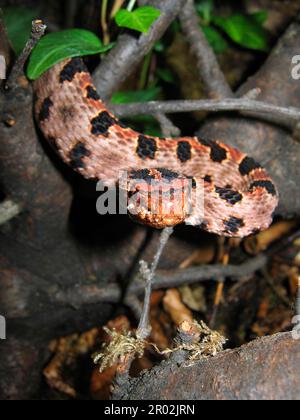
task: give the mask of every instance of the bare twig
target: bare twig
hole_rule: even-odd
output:
[[[94,73],[94,81],[103,99],[109,98],[135,69],[145,56],[149,53],[155,42],[161,38],[166,30],[179,13],[185,1],[183,0],[153,0],[146,3],[150,5],[153,5],[161,10],[161,15],[152,26],[148,33],[139,37],[132,35],[125,34],[120,36],[114,49],[105,57],[100,65]]]
[[[150,318],[149,320],[150,312],[150,302],[154,278],[156,270],[163,252],[168,242],[168,241],[174,230],[173,228],[165,228],[161,233],[159,246],[151,266],[150,269],[145,261],[141,261],[141,268],[140,275],[144,278],[146,282],[144,302],[144,305],[141,317],[137,331],[137,337],[140,339],[146,339],[150,335],[151,331]]]
[[[46,30],[47,26],[40,20],[36,20],[32,22],[32,27],[31,36],[26,45],[23,51],[18,59],[14,65],[7,82],[6,87],[7,89],[11,88],[17,84],[17,80],[23,72],[24,66],[30,54],[41,38],[44,34]]]
[[[300,317],[300,275],[298,278],[298,289],[296,303],[296,316]],[[300,324],[300,321],[299,322]]]
[[[215,281],[221,277],[228,278],[239,281],[242,278],[248,277],[265,267],[268,262],[268,255],[262,254],[257,257],[249,259],[244,263],[240,265],[206,265],[179,270],[180,269],[168,270],[158,270],[153,281],[153,290],[182,286],[184,284],[193,284],[208,281]],[[104,288],[95,285],[91,286],[81,286],[77,288],[71,288],[57,291],[54,297],[55,301],[60,304],[71,302],[74,306],[79,307],[83,305],[99,303],[100,302],[107,302],[111,303],[120,302],[122,295],[121,289],[116,285],[109,288]],[[128,296],[133,295],[138,295],[142,294],[145,288],[145,284],[138,279],[133,282],[128,291]]]
[[[167,137],[178,136],[176,137],[180,136],[181,133],[179,128],[175,126],[172,122],[165,114],[161,113],[158,113],[154,115],[154,116],[159,123],[160,125],[163,136]]]
[[[14,218],[19,214],[21,210],[19,205],[15,203],[10,200],[6,200],[0,204],[0,226],[8,222]]]
[[[184,100],[166,101],[162,102],[158,101],[154,101],[145,103],[134,103],[123,105],[113,105],[109,108],[122,119],[136,115],[152,115],[155,113],[161,113],[165,114],[176,113],[200,111],[217,112],[229,112],[233,111],[246,112],[251,112],[251,116],[261,119],[271,120],[275,123],[285,125],[290,128],[294,128],[300,119],[300,109],[295,107],[282,107],[259,101],[245,98],[239,99],[209,100]]]
[[[298,230],[292,234],[282,239],[277,242],[267,251],[247,260],[243,263],[239,265],[225,265],[220,264],[212,265],[206,265],[185,269],[163,270],[158,270],[153,281],[153,289],[163,289],[182,286],[184,284],[193,284],[208,281],[219,281],[220,278],[230,278],[234,281],[239,281],[248,277],[261,270],[267,265],[270,258],[291,244],[300,237],[300,231]],[[119,302],[122,295],[121,289],[117,287],[105,288],[94,286],[81,286],[77,288],[58,290],[54,298],[56,302],[61,304],[71,302],[77,307],[84,305],[102,302],[108,302],[112,303]],[[134,295],[140,295],[145,290],[145,284],[141,281],[138,275],[129,288],[127,296]]]
[[[191,49],[195,56],[200,78],[203,80],[205,88],[209,97],[216,99],[228,98],[234,95],[221,70],[215,55],[204,34],[200,27],[198,17],[193,0],[187,0],[185,5],[180,14],[180,18],[182,29],[186,38],[190,45]]]

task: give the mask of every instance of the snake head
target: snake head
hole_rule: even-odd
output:
[[[168,170],[162,169],[144,169],[146,170],[131,171],[128,175],[126,188],[128,200],[128,212],[132,219],[142,224],[159,229],[175,226],[184,222],[191,211],[191,193],[193,186],[193,181],[189,178]]]

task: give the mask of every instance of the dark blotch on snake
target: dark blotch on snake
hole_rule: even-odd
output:
[[[227,153],[226,149],[225,149],[219,145],[214,141],[206,139],[200,139],[199,137],[199,142],[203,145],[210,148],[211,150],[210,156],[213,162],[222,163],[227,157]]]
[[[169,180],[173,180],[179,178],[179,174],[173,171],[164,168],[160,168],[156,170],[165,178]]]
[[[239,170],[241,174],[241,175],[245,176],[250,174],[254,169],[258,169],[261,168],[261,165],[257,163],[254,159],[249,157],[245,157],[239,166]]]
[[[259,180],[253,182],[250,187],[250,191],[251,191],[255,188],[259,187],[263,188],[270,194],[274,196],[278,195],[277,194],[276,189],[274,185],[271,181],[267,180]]]
[[[78,58],[75,58],[65,65],[60,74],[60,83],[64,83],[66,81],[71,82],[74,78],[77,73],[87,72],[87,69],[82,59]]]
[[[83,158],[91,155],[91,152],[88,150],[83,142],[79,142],[71,151],[69,155],[70,161],[70,165],[73,169],[77,169],[84,168],[84,165]]]
[[[40,122],[44,121],[48,119],[50,115],[50,109],[53,105],[53,103],[51,99],[49,98],[47,98],[43,101],[39,115],[39,117],[38,117]]]
[[[106,135],[110,127],[118,123],[117,122],[107,111],[102,111],[98,116],[91,120],[92,129],[91,130],[92,134],[97,135]]]
[[[143,180],[147,182],[150,182],[156,178],[151,174],[150,170],[146,169],[141,169],[143,170],[139,170],[131,171],[129,177],[134,180]]]
[[[223,222],[227,233],[232,234],[236,234],[239,230],[240,228],[245,226],[243,219],[238,218],[233,216],[231,216],[228,220],[224,220],[224,222]]]
[[[237,191],[235,191],[231,189],[226,188],[222,188],[216,187],[215,189],[216,193],[220,196],[220,198],[224,200],[228,203],[232,205],[234,205],[242,200],[243,197],[242,194]]]
[[[95,88],[91,85],[86,87],[87,94],[87,98],[90,99],[96,100],[100,100],[100,97]]]
[[[145,135],[140,135],[138,141],[137,152],[138,156],[142,159],[146,159],[148,158],[154,160],[157,149],[157,145],[155,140],[149,137],[143,136]]]
[[[182,141],[178,143],[177,150],[177,156],[180,161],[184,163],[190,160],[192,156],[191,153],[191,147],[190,143],[185,141]]]

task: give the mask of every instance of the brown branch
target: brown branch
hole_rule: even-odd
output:
[[[171,360],[166,361],[162,364],[155,367],[150,371],[144,372],[137,378],[131,380],[129,389],[123,389],[123,399],[130,400],[183,400],[187,399],[200,400],[235,400],[298,400],[300,391],[300,362],[299,341],[293,339],[291,333],[284,333],[256,340],[238,349],[222,352],[213,358],[202,359],[196,363],[185,363],[179,364]]]
[[[195,57],[200,79],[203,80],[205,88],[209,97],[215,99],[220,99],[233,96],[233,93],[222,72],[216,57],[203,32],[200,27],[198,17],[193,0],[187,0],[185,5],[180,14],[180,20],[183,32],[188,42]]]
[[[151,333],[150,316],[150,305],[153,283],[154,285],[154,276],[163,252],[170,238],[174,231],[174,228],[165,228],[162,232],[160,236],[159,245],[153,261],[150,268],[145,261],[141,261],[140,264],[141,265],[140,274],[143,278],[146,284],[145,286],[145,290],[144,305],[136,335],[140,339],[144,339],[148,338]]]
[[[148,33],[139,37],[133,35],[125,34],[120,36],[114,49],[105,57],[100,65],[93,74],[94,81],[103,99],[107,99],[111,97],[112,93],[117,90],[121,83],[125,81],[129,75],[133,72],[142,60],[149,52],[155,43],[162,37],[166,30],[179,13],[185,1],[183,0],[153,0],[146,3],[153,6],[161,10],[161,15],[152,26]]]
[[[153,284],[153,289],[165,289],[182,286],[184,284],[193,284],[208,281],[214,281],[218,282],[222,279],[230,278],[234,281],[238,281],[246,278],[261,270],[267,265],[270,258],[289,246],[300,237],[300,230],[297,231],[273,244],[267,251],[247,260],[243,263],[239,265],[224,265],[220,264],[199,266],[186,269],[162,270],[158,270],[155,276]],[[79,306],[104,302],[115,303],[120,301],[122,297],[122,293],[119,287],[103,288],[96,285],[88,286],[83,285],[77,288],[66,289],[57,291],[53,298],[57,303],[62,304],[70,301],[75,306]],[[145,286],[143,281],[140,280],[140,272],[132,283],[128,290],[126,297],[128,303],[130,303],[130,297],[134,295],[140,295],[144,290]]]
[[[45,33],[47,26],[40,20],[36,20],[32,22],[32,27],[31,36],[26,45],[23,51],[20,56],[15,63],[6,84],[6,89],[13,88],[17,84],[17,80],[23,72],[25,64],[30,54],[41,38]]]
[[[158,121],[159,125],[160,124],[162,135],[165,137],[170,137],[174,136],[178,137],[181,133],[179,128],[174,125],[173,123],[165,114],[161,113],[157,113],[152,116]]]
[[[193,284],[208,281],[216,281],[221,278],[229,278],[236,280],[249,276],[265,267],[268,261],[268,256],[263,254],[251,259],[240,265],[205,265],[182,270],[177,269],[171,270],[158,270],[154,280],[153,287],[154,290],[181,286],[184,284]],[[121,302],[122,292],[118,286],[107,288],[98,287],[97,285],[89,286],[84,285],[77,288],[73,288],[57,291],[53,299],[60,304],[64,304],[71,302],[75,307],[102,302],[113,303]],[[128,291],[128,298],[132,295],[139,295],[143,292],[145,287],[144,283],[139,280],[133,282]]]
[[[163,101],[165,102],[156,101],[144,103],[136,103],[121,105],[111,105],[110,108],[119,118],[126,118],[138,115],[153,115],[157,113],[167,114],[199,111],[218,112],[230,112],[234,111],[245,112],[251,112],[252,117],[263,119],[271,120],[275,123],[284,125],[290,128],[294,128],[300,120],[300,109],[295,107],[282,107],[259,101],[250,99],[246,98],[237,99],[211,100],[187,100]]]

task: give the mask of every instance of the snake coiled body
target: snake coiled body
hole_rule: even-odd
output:
[[[127,127],[109,112],[97,93],[88,70],[81,59],[76,58],[63,61],[44,73],[34,84],[35,96],[35,112],[38,123],[44,135],[60,156],[64,162],[86,178],[104,180],[111,185],[118,182],[119,172],[126,171],[137,174],[146,181],[160,177],[169,179],[170,185],[176,184],[183,176],[193,180],[193,186],[203,183],[204,193],[204,211],[200,218],[197,207],[184,221],[193,225],[198,225],[205,230],[225,236],[243,237],[267,228],[271,224],[274,211],[278,203],[278,192],[272,180],[264,169],[255,161],[241,152],[219,141],[198,138],[162,139],[141,134]],[[160,228],[173,223],[161,218],[149,224]]]

